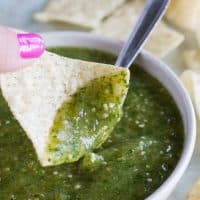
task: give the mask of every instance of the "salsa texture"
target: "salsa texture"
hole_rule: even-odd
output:
[[[114,129],[105,143],[98,149],[92,153],[88,153],[85,157],[74,163],[51,167],[43,168],[39,163],[31,143],[26,136],[24,132],[12,115],[2,95],[0,95],[0,183],[0,199],[3,200],[107,200],[142,200],[153,192],[167,179],[179,160],[183,146],[183,123],[179,112],[172,98],[164,87],[156,80],[146,73],[138,66],[131,67],[131,77],[128,95],[123,108],[123,115],[121,120]],[[64,56],[97,62],[113,64],[116,58],[113,55],[96,50],[76,48],[55,48],[50,50]]]
[[[77,91],[69,100],[64,102],[58,111],[55,118],[53,126],[51,130],[48,146],[48,152],[53,160],[53,164],[55,165],[63,163],[68,163],[77,161],[87,153],[89,153],[98,148],[104,143],[111,133],[113,129],[120,120],[122,116],[122,108],[125,97],[127,93],[128,83],[127,71],[121,71],[121,72],[113,75],[105,76],[92,80],[82,88]]]

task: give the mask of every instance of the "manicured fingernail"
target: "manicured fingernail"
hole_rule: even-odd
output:
[[[33,33],[18,33],[17,36],[19,42],[20,50],[20,56],[25,59],[37,58],[41,56],[43,53],[45,49],[45,46],[44,41],[40,35]]]

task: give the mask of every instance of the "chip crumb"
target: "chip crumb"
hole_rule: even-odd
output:
[[[147,180],[148,182],[152,182],[153,181],[152,178],[148,178]]]
[[[8,167],[6,167],[5,170],[6,171],[8,172],[9,170],[10,172],[10,168]]]
[[[70,174],[69,173],[68,178],[72,178],[73,176],[74,175]]]
[[[74,188],[77,190],[81,188],[81,185],[80,184],[76,184]]]
[[[92,112],[95,112],[96,110],[96,108],[94,106],[92,109]]]
[[[56,171],[53,172],[54,175],[58,175],[58,172]]]
[[[5,123],[6,125],[10,124],[10,120],[6,120]]]
[[[149,169],[151,167],[148,165],[146,165],[146,168]]]

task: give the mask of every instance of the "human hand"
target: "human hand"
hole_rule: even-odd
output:
[[[32,33],[28,33],[10,28],[6,27],[0,26],[0,73],[5,72],[14,71],[21,68],[31,64],[33,62],[43,54],[45,47],[44,42],[41,36],[37,34]]]

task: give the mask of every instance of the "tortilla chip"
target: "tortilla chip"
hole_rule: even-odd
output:
[[[168,54],[179,46],[184,40],[184,36],[168,26],[163,22],[161,22],[158,26],[154,33],[152,35],[149,41],[145,46],[146,49],[151,52],[157,56],[161,58],[163,58],[168,55]]]
[[[200,71],[200,49],[198,50],[189,50],[184,52],[183,55],[184,60],[188,68],[189,68],[196,71]]]
[[[40,12],[35,15],[35,18],[40,21],[47,22],[55,21],[68,23],[87,28],[92,28],[97,26],[101,20],[107,16],[118,7],[123,4],[126,0],[91,0],[51,0],[47,6],[44,11]]]
[[[198,181],[195,186],[194,186],[192,190],[188,196],[188,198],[186,199],[191,200],[199,200],[200,198],[200,180],[198,180]]]
[[[100,24],[94,32],[102,34],[109,37],[123,40],[127,40],[134,26],[135,25],[144,5],[144,1],[138,0],[134,1],[131,1],[127,3],[119,9],[113,13],[113,15],[108,18]],[[181,34],[172,29],[163,22],[161,22],[155,30],[150,39],[147,43],[145,47],[148,51],[152,52],[155,55],[161,58],[165,57],[168,54],[174,49],[178,47],[183,41],[185,37]]]
[[[200,119],[200,72],[196,72],[189,70],[187,70],[182,73],[181,77],[180,77],[188,92],[189,93],[192,100],[196,109],[197,114],[199,117]]]
[[[198,26],[198,23],[200,15],[200,1],[198,0],[172,0],[168,10],[166,14],[167,19],[172,23],[183,29],[191,31],[195,31],[197,26]]]
[[[3,95],[16,119],[17,119],[31,140],[36,150],[39,159],[42,165],[45,166],[54,165],[54,159],[49,160],[49,156],[48,147],[51,129],[53,125],[58,109],[60,109],[64,102],[70,100],[77,91],[93,80],[102,77],[106,77],[116,75],[125,74],[126,81],[124,83],[128,84],[129,74],[128,70],[110,65],[93,63],[84,61],[76,60],[59,56],[53,53],[45,52],[45,54],[30,67],[24,68],[19,71],[4,74],[0,74],[0,83]],[[122,103],[124,101],[127,90],[127,84],[126,89],[124,88],[123,94],[120,98]],[[117,86],[120,90],[120,85]],[[55,164],[61,164],[60,162]]]

